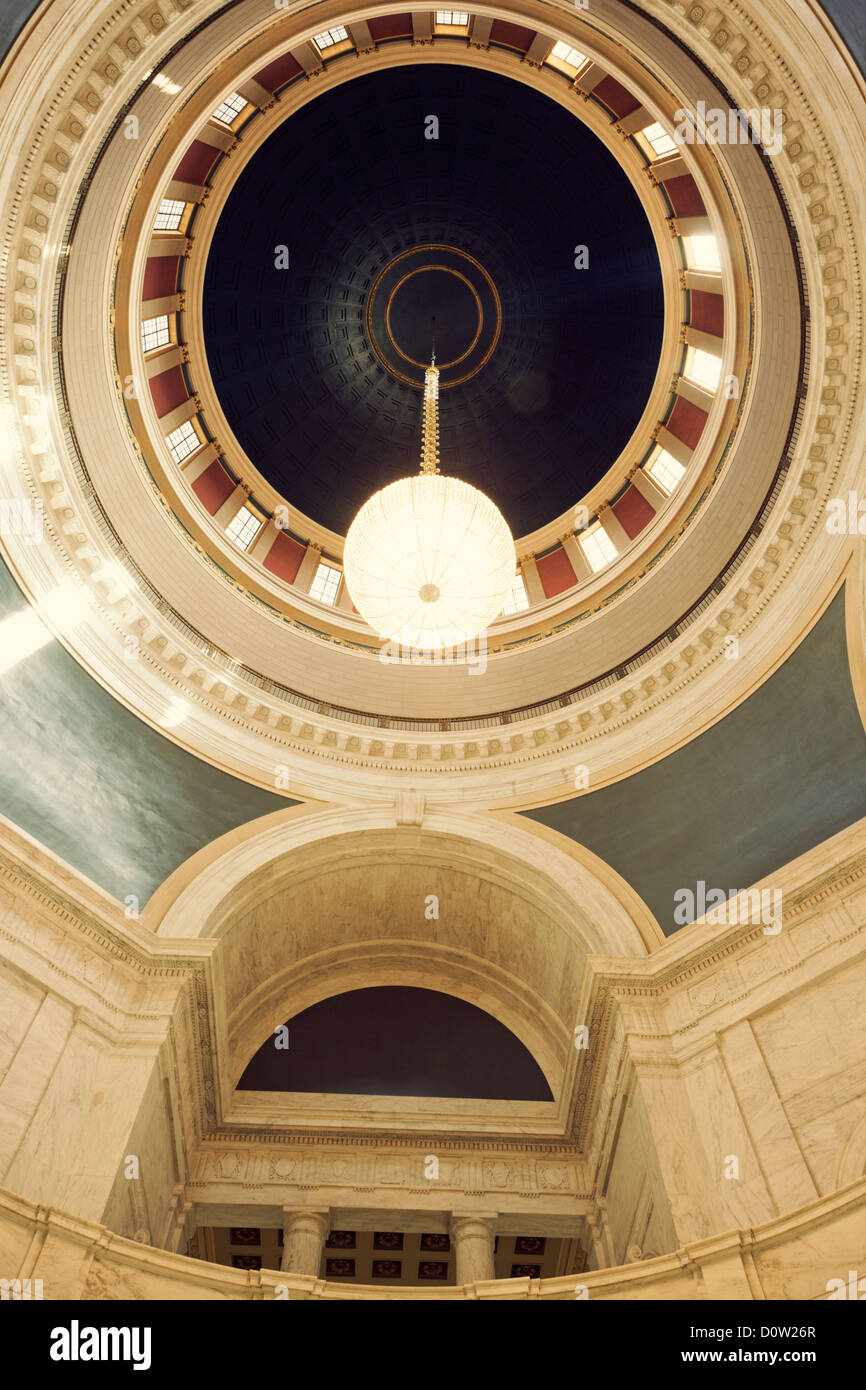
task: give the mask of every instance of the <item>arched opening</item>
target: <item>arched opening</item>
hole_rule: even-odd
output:
[[[305,1092],[549,1101],[554,1098],[542,1071],[526,1046],[503,1024],[479,1007],[439,990],[400,986],[382,986],[352,990],[334,995],[295,1014],[264,1041],[246,1067],[238,1086],[238,1090]]]

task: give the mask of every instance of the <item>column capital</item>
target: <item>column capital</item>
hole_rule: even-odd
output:
[[[500,1214],[498,1211],[484,1210],[472,1210],[468,1211],[452,1210],[449,1219],[449,1223],[452,1228],[463,1222],[475,1222],[487,1225],[494,1225],[498,1222]]]
[[[298,1206],[282,1206],[283,1224],[304,1217],[309,1217],[328,1226],[331,1215],[330,1208],[326,1207]]]

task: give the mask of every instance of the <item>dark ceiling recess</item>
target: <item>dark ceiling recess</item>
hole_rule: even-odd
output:
[[[506,1100],[549,1101],[553,1098],[543,1074],[529,1051],[502,1023],[475,1006],[445,993],[415,987],[377,987],[346,992],[320,1002],[287,1021],[289,1048],[277,1047],[276,1035],[267,1039],[249,1063],[238,1086],[242,1090],[294,1091]]]
[[[616,459],[639,421],[659,362],[663,308],[661,277],[653,239],[636,194],[608,150],[573,114],[523,84],[500,76],[435,64],[362,76],[312,101],[271,136],[238,179],[218,224],[206,271],[204,317],[209,366],[228,421],[249,457],[289,503],[341,533],[372,491],[416,469],[420,437],[420,393],[384,366],[369,340],[364,311],[377,278],[399,254],[427,245],[451,247],[478,262],[494,286],[501,306],[501,328],[489,359],[466,381],[442,392],[441,467],[480,487],[499,504],[516,535],[527,534],[575,504]],[[394,302],[394,328],[412,348],[428,342],[431,290],[444,286],[436,333],[451,352],[474,317],[463,281],[427,270],[401,289]],[[588,247],[589,269],[575,269],[575,246]],[[288,247],[289,269],[276,269],[275,247]],[[438,139],[425,139],[431,114],[438,118]]]

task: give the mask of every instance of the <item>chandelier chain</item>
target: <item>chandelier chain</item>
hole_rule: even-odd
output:
[[[421,472],[425,474],[439,474],[438,378],[440,373],[433,360],[425,375],[424,399],[422,425]]]

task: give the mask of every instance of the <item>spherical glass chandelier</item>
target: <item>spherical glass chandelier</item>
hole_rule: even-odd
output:
[[[513,585],[516,568],[515,545],[507,524],[495,504],[479,490],[461,480],[440,474],[438,466],[438,369],[433,361],[425,374],[421,467],[420,474],[399,480],[374,494],[361,508],[348,531],[344,552],[344,574],[349,593],[360,614],[382,638],[416,650],[433,651],[461,645],[483,632],[500,613]]]

